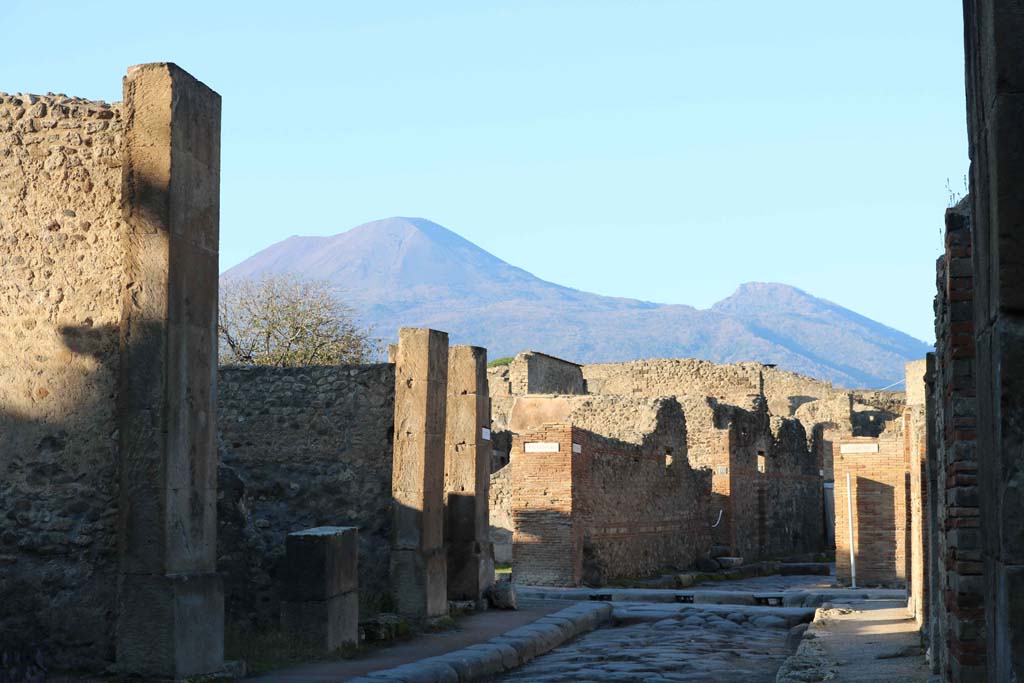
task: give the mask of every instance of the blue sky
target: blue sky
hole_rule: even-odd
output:
[[[949,185],[961,194],[967,169],[960,0],[724,2],[719,0],[534,2],[192,2],[160,3],[2,0],[0,20],[5,30],[0,91],[63,93],[119,101],[121,76],[128,64],[174,60],[223,95],[221,269],[293,234],[335,234],[364,222],[393,215],[425,216],[545,279],[593,292],[706,307],[746,280],[782,281],[931,341],[934,270]]]

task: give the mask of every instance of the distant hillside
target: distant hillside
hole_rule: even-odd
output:
[[[225,273],[221,279],[287,271],[327,281],[382,335],[391,339],[399,326],[427,326],[450,332],[452,343],[470,343],[486,346],[492,359],[530,348],[582,362],[620,361],[654,357],[695,357],[720,362],[759,361],[849,387],[881,387],[900,380],[905,362],[923,357],[930,347],[919,340],[832,303],[781,283],[746,283],[736,293],[706,310],[596,295],[547,282],[505,262],[445,228],[422,218],[392,218],[368,223],[331,237],[291,237],[263,250]]]

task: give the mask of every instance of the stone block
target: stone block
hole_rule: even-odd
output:
[[[427,553],[416,550],[393,549],[390,557],[392,592],[397,612],[409,618],[422,619],[445,616],[448,608],[446,582],[446,558],[443,548],[438,548],[437,552]]]
[[[410,379],[406,380],[396,379],[395,408],[395,436],[410,437],[421,435],[435,435],[444,438],[446,426],[447,406],[446,384],[442,381]]]
[[[447,549],[448,560],[447,565],[448,571],[447,586],[449,600],[464,600],[477,601],[483,598],[486,591],[494,582],[494,566],[489,544],[472,541],[449,541]]]
[[[462,345],[457,345],[449,348],[449,364],[448,377],[449,395],[453,396],[483,393],[487,395],[487,352],[485,348]]]
[[[429,496],[419,498],[419,502],[411,504],[400,503],[395,496],[392,533],[392,547],[396,549],[429,551],[442,545],[443,541],[444,508],[443,493],[440,490]]]
[[[448,333],[435,330],[419,328],[400,328],[399,334],[398,352],[396,356],[396,381],[403,382],[407,380],[434,381],[446,382],[448,367]]]
[[[281,625],[287,632],[300,639],[326,651],[333,651],[345,645],[358,645],[359,609],[358,593],[353,591],[322,600],[293,602],[284,600],[281,604]]]
[[[282,573],[284,581],[283,592],[285,599],[292,602],[323,601],[341,594],[356,591],[358,587],[358,529],[354,527],[319,527],[289,534],[286,539],[286,551]]]
[[[117,630],[117,668],[122,671],[158,678],[181,679],[192,676],[219,671],[223,666],[223,637],[224,623],[223,590],[221,579],[217,574],[163,576],[126,574],[122,576],[118,607],[119,615]]]

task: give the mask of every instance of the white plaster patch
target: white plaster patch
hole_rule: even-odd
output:
[[[853,444],[841,444],[840,449],[840,453],[844,454],[869,453],[875,453],[879,452],[879,445],[876,443],[857,443]]]

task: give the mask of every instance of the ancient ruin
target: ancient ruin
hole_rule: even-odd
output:
[[[875,657],[890,675],[926,666],[940,681],[1024,681],[1024,340],[1020,182],[1023,13],[1006,0],[964,1],[971,193],[945,213],[944,251],[936,264],[935,353],[907,365],[904,391],[846,389],[759,363],[716,364],[696,359],[654,359],[583,365],[532,350],[490,369],[485,348],[451,345],[444,331],[403,327],[386,363],[293,368],[218,367],[216,346],[221,98],[173,63],[130,67],[119,104],[57,95],[0,95],[0,528],[0,655],[37,657],[50,672],[80,676],[115,674],[160,681],[243,675],[244,667],[225,661],[225,633],[285,636],[323,654],[360,646],[387,622],[418,630],[447,624],[450,615],[565,599],[534,621],[360,680],[485,680],[537,660],[503,680],[582,680],[594,665],[630,681],[679,670],[714,681],[776,674],[779,680],[828,680],[857,655],[848,645],[866,632],[854,606],[866,596],[891,605],[871,626],[911,623],[898,653]],[[608,650],[631,650],[632,659],[609,662]]]

